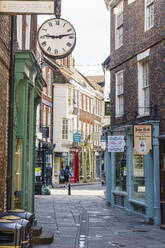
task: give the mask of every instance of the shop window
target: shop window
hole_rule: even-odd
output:
[[[14,208],[21,208],[21,201],[22,185],[22,152],[23,140],[21,139],[16,139],[15,156],[15,168],[14,173],[15,177],[14,184]]]
[[[144,200],[145,198],[145,181],[144,164],[144,155],[142,155],[134,154],[133,159],[133,197],[136,198]]]
[[[89,150],[87,150],[86,155],[86,169],[87,177],[90,177],[90,157]]]
[[[126,181],[127,173],[126,162],[126,158],[125,160],[126,154],[124,153],[115,153],[115,162],[116,168],[115,166],[116,174],[116,190],[125,191],[126,191]]]

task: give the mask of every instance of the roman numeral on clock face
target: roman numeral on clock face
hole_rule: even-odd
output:
[[[51,28],[53,25],[50,21],[48,24]]]
[[[71,28],[66,31],[69,32],[72,30],[72,29]]]
[[[40,35],[40,39],[45,39],[45,35],[41,36]]]
[[[48,47],[47,50],[49,53],[51,51],[51,47]]]
[[[68,41],[66,45],[69,47],[71,47],[73,45],[69,42]]]
[[[56,21],[56,25],[60,25],[60,21],[58,21],[60,20]]]
[[[54,52],[56,54],[58,54],[58,49],[55,49]]]
[[[45,41],[41,43],[43,47],[45,47],[47,43],[45,42],[47,41]]]

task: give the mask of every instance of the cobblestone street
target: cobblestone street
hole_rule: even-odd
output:
[[[141,217],[130,215],[121,209],[120,208],[106,207],[105,205],[104,192],[105,188],[99,184],[92,184],[94,185],[76,186],[72,186],[70,197],[66,188],[51,189],[51,196],[43,196],[37,195],[35,200],[36,210],[36,217],[39,225],[42,225],[45,233],[45,231],[54,233],[54,240],[52,244],[46,245],[34,245],[35,248],[43,247],[44,248],[109,248],[113,247],[118,248],[122,247],[131,248],[165,248],[165,231],[162,230],[157,226],[145,224]]]

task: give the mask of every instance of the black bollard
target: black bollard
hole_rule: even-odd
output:
[[[68,195],[71,195],[71,186],[69,182],[68,187]]]

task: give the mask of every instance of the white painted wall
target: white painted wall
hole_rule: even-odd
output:
[[[57,83],[54,87],[54,96],[53,115],[53,143],[56,144],[54,151],[57,152],[67,152],[69,151],[69,147],[72,143],[73,138],[72,127],[72,121],[71,108],[68,107],[68,85],[57,85]],[[69,129],[68,136],[68,140],[66,140],[62,139],[62,128],[63,118],[67,118],[68,120],[69,127],[67,128]]]

